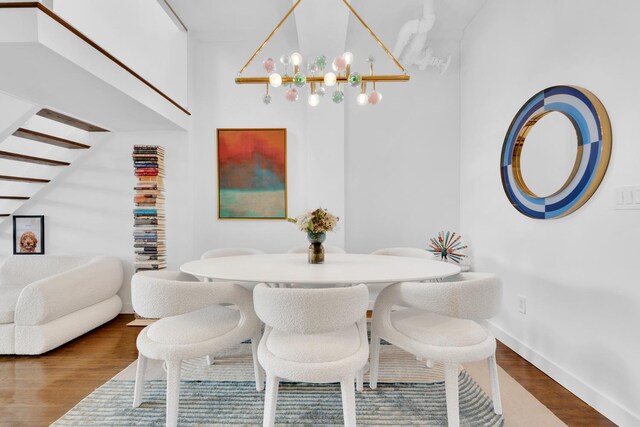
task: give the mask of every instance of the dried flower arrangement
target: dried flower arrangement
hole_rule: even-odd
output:
[[[305,213],[295,218],[288,218],[288,222],[296,223],[301,231],[314,234],[323,233],[334,230],[337,226],[340,217],[335,216],[323,208],[318,208],[316,209]]]

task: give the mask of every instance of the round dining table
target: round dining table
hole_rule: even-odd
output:
[[[325,262],[321,264],[308,264],[307,254],[267,254],[234,256],[204,259],[185,263],[180,268],[182,272],[216,281],[223,281],[253,283],[266,283],[273,286],[294,284],[303,285],[325,285],[323,286],[378,283],[415,282],[441,279],[461,272],[459,266],[435,260],[384,255],[338,254],[331,253],[325,255]]]

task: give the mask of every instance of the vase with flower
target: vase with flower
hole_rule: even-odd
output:
[[[318,208],[307,212],[295,218],[288,218],[288,222],[296,223],[301,231],[305,232],[310,243],[308,254],[308,262],[312,264],[322,264],[324,261],[324,248],[322,244],[326,239],[326,232],[332,231],[336,228],[339,218],[322,208]]]

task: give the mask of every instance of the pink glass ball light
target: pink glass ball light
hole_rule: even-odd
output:
[[[299,96],[297,89],[293,88],[286,90],[285,95],[286,99],[291,102],[294,102],[298,100]]]
[[[266,72],[269,74],[273,73],[275,70],[275,62],[272,58],[268,58],[264,60],[262,64]]]
[[[379,104],[382,99],[382,95],[377,91],[373,90],[369,95],[369,96],[368,100],[369,104],[375,105]]]
[[[335,72],[342,72],[346,70],[347,63],[344,57],[340,56],[335,58],[332,64],[332,66]]]

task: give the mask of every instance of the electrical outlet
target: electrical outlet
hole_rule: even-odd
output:
[[[633,187],[621,187],[616,189],[615,209],[620,210],[640,210],[640,186],[635,186]]]
[[[522,296],[519,296],[518,299],[518,309],[521,314],[526,314],[526,297]]]

